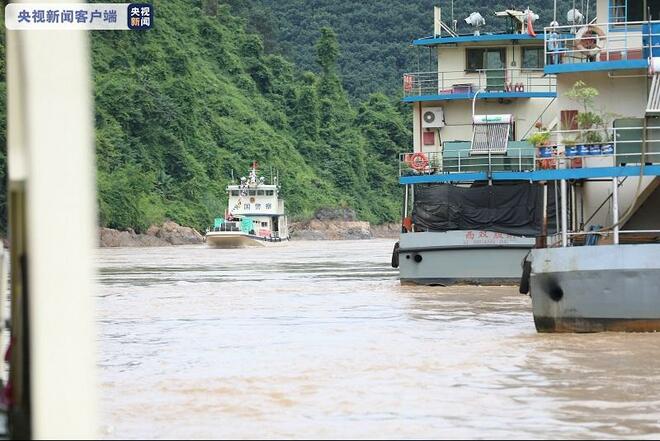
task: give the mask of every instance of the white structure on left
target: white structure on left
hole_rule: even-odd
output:
[[[11,397],[9,422],[12,438],[57,439],[95,439],[97,435],[97,417],[93,250],[95,246],[96,216],[94,160],[93,112],[89,37],[86,33],[77,31],[7,31],[8,157],[9,214],[11,251],[12,344],[10,365]]]

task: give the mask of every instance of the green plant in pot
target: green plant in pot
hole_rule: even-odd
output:
[[[538,131],[529,136],[526,140],[539,149],[538,156],[543,157],[552,157],[552,150],[549,146],[549,143],[551,135],[549,131],[541,126],[537,124]]]
[[[550,132],[546,131],[541,131],[534,133],[528,137],[528,141],[536,147],[547,146],[549,142],[550,138]]]
[[[578,128],[580,132],[579,139],[584,144],[578,145],[579,154],[583,155],[591,153],[590,145],[596,144],[600,147],[598,143],[601,142],[600,136],[595,128],[603,125],[603,118],[593,111],[595,97],[599,95],[599,91],[596,88],[587,86],[583,81],[577,81],[573,86],[566,94],[567,97],[581,104],[583,109],[577,116]]]

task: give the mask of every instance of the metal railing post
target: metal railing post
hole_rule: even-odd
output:
[[[618,193],[618,179],[616,176],[612,181],[612,207],[613,223],[614,227],[613,232],[613,243],[618,246],[619,242],[619,216]]]
[[[561,200],[561,231],[562,247],[567,247],[568,245],[567,217],[567,203],[566,199],[567,193],[567,187],[566,180],[562,179],[560,182]]]

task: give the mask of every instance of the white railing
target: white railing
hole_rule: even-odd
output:
[[[600,167],[647,164],[660,164],[660,127],[647,127],[646,140],[642,138],[643,126],[607,129],[563,130],[551,132],[551,141],[545,146],[537,148],[509,148],[506,154],[474,154],[470,148],[470,142],[465,142],[466,148],[454,149],[445,148],[443,152],[427,152],[420,156],[412,152],[399,155],[399,176],[458,173],[508,171],[521,172],[550,169]],[[600,133],[600,140],[592,133]],[[644,155],[641,148],[646,145]]]
[[[403,74],[403,89],[405,97],[432,95],[471,94],[479,90],[503,92],[556,92],[556,78],[552,75],[544,75],[543,69],[486,69],[471,71],[419,72]]]
[[[627,60],[648,58],[651,51],[651,47],[655,45],[655,50],[660,57],[660,21],[641,22],[601,23],[590,25],[584,25],[548,27],[544,29],[546,65]]]

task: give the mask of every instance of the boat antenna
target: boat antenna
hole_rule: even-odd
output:
[[[554,0],[554,7],[553,22],[556,23],[557,23],[557,0]]]
[[[235,181],[233,167],[231,170],[231,182],[233,183]]]

